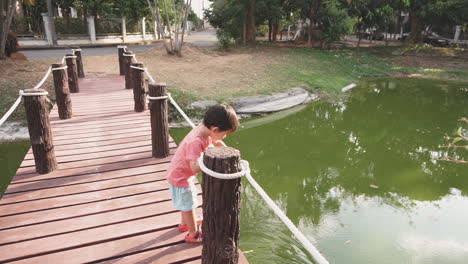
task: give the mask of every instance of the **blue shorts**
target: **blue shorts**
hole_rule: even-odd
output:
[[[190,211],[193,209],[197,208],[199,204],[198,202],[197,191],[196,186],[192,185],[188,187],[176,187],[170,184],[170,189],[174,206],[175,209],[182,211]]]

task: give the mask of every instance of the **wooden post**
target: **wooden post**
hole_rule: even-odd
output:
[[[203,173],[202,189],[203,191],[203,239],[202,264],[237,264],[239,259],[239,229],[240,224],[239,217],[240,213],[241,191],[241,178],[227,180],[215,178]],[[240,152],[234,148],[228,147],[207,148],[203,160],[206,167],[214,171],[221,173],[235,173],[240,171]]]
[[[132,89],[132,79],[131,75],[132,71],[130,71],[130,66],[133,61],[133,59],[134,53],[130,51],[127,51],[123,53],[124,59],[124,65],[125,71],[124,69],[125,77],[125,89]]]
[[[137,69],[133,68],[130,68],[132,72],[131,77],[132,75],[133,82],[134,106],[135,113],[136,112],[142,112],[147,109],[146,108],[145,80],[144,75],[145,74],[144,70]],[[142,63],[132,63],[131,66],[136,67],[143,69],[143,67],[144,67]]]
[[[158,158],[163,158],[169,156],[169,140],[168,117],[168,104],[167,99],[150,100],[149,106],[150,110],[151,119],[152,137],[152,156]],[[149,96],[154,97],[166,96],[166,83],[149,83],[148,86]]]
[[[23,92],[24,103],[30,137],[35,163],[36,171],[40,174],[47,174],[57,169],[57,164],[55,156],[51,129],[51,125],[49,119],[49,102],[50,102],[46,96],[46,91],[42,89],[28,89]]]
[[[124,59],[123,55],[127,46],[122,45],[118,45],[120,46],[117,46],[118,50],[119,67],[119,71],[120,75],[125,75]]]
[[[54,82],[56,101],[58,107],[59,119],[68,119],[72,117],[72,107],[68,82],[68,75],[64,64],[52,64],[52,70]]]
[[[76,61],[77,56],[72,54],[66,54],[66,61],[67,67],[68,81],[70,92],[74,93],[78,93],[79,91],[78,73],[77,66],[77,59]]]
[[[78,77],[81,78],[85,78],[85,75],[83,65],[82,57],[81,53],[81,49],[78,47],[77,47],[73,49],[73,52],[76,57],[77,56],[76,60],[78,72]]]

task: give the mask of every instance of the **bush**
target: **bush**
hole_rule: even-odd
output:
[[[218,29],[216,32],[216,35],[220,45],[223,50],[228,50],[229,46],[230,43],[233,38],[231,34],[227,31],[222,29]]]
[[[57,34],[87,34],[87,26],[83,19],[79,18],[69,18],[68,23],[66,18],[57,17],[55,18],[55,22],[56,30]]]

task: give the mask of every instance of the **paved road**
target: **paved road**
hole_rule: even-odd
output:
[[[62,58],[67,51],[71,52],[71,49],[49,49],[45,50],[27,50],[21,51],[26,57],[30,59],[49,58]],[[117,50],[115,46],[113,47],[88,47],[90,48],[84,47],[82,49],[82,56],[96,56],[109,55],[113,55],[117,54]],[[136,53],[144,52],[150,48],[161,44],[158,43],[154,43],[150,45],[127,45],[130,50]]]
[[[212,28],[207,29],[199,32],[193,32],[185,38],[186,42],[191,43],[197,46],[208,48],[209,47],[214,47],[217,45],[216,30]],[[43,50],[27,50],[21,51],[26,57],[30,59],[51,58],[62,58],[67,51],[70,51],[70,49],[47,49]],[[115,46],[111,47],[82,47],[82,56],[94,56],[111,55],[118,54]],[[148,49],[162,44],[161,42],[157,42],[149,45],[127,45],[130,50],[136,53],[141,53],[147,51]]]
[[[187,42],[191,43],[197,46],[204,47],[214,47],[216,46],[218,42],[216,36],[216,30],[212,28],[206,28],[208,29],[198,32],[194,32],[190,34],[187,38]]]

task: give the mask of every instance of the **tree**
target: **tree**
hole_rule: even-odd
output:
[[[261,14],[264,10],[261,9],[263,5],[261,0],[243,0],[239,1],[227,0],[213,0],[212,9],[205,11],[205,15],[210,23],[212,25],[218,29],[222,30],[227,34],[231,35],[233,39],[240,40],[244,45],[248,44],[255,45],[256,41],[257,12]]]
[[[161,9],[160,4],[157,0],[153,0],[152,4],[150,0],[146,0],[154,21],[157,23],[158,31],[162,33],[163,37],[162,37],[164,46],[168,55],[173,55],[182,56],[183,41],[187,23],[189,13],[190,13],[191,0],[176,2],[175,0],[171,0],[170,7],[167,3],[167,0],[162,0],[164,7],[165,18],[161,18]],[[165,28],[163,24],[164,19],[165,19],[166,24],[169,30],[169,46],[165,38]],[[170,9],[173,13],[174,31],[174,42],[172,36],[172,31],[171,20],[169,16]]]
[[[330,47],[331,43],[338,40],[343,36],[351,31],[353,26],[353,22],[345,9],[341,7],[339,3],[333,0],[331,0],[323,3],[317,14],[317,19],[319,26],[321,30],[320,34],[320,38],[322,42],[322,48],[326,47]]]
[[[1,1],[0,20],[1,25],[0,34],[0,58],[5,58],[5,49],[7,37],[10,30],[10,28],[13,16],[14,15],[17,2],[17,0],[8,0],[6,1]],[[6,13],[6,15],[4,15],[4,10]]]

